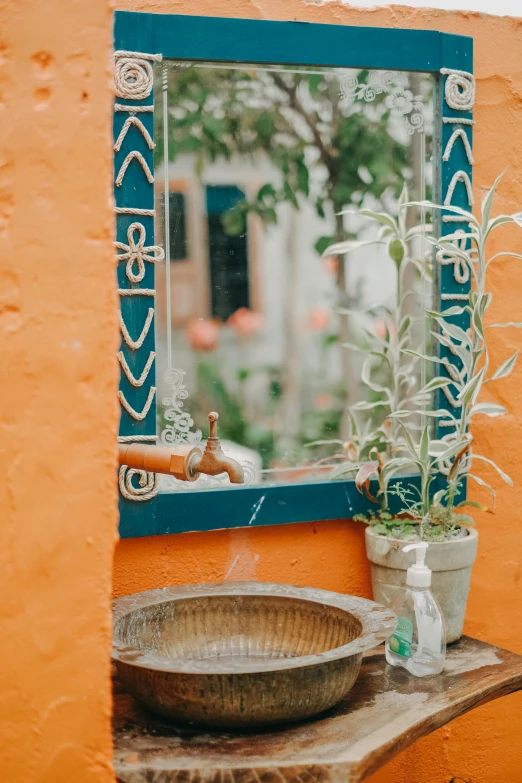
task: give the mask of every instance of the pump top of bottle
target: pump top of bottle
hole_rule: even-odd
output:
[[[405,553],[416,549],[416,563],[407,569],[407,574],[406,581],[407,585],[414,587],[429,587],[431,584],[431,570],[426,566],[424,562],[428,545],[427,543],[421,542],[405,546],[402,551]]]

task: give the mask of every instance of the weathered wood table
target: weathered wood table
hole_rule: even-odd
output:
[[[114,724],[115,769],[118,783],[280,783],[286,780],[304,783],[308,781],[357,783],[376,770],[411,743],[479,705],[522,688],[522,657],[464,636],[461,641],[449,648],[444,674],[422,679],[412,677],[403,670],[387,666],[381,650],[364,658],[360,675],[350,694],[332,710],[316,719],[287,727],[247,733],[212,732],[174,725],[142,709],[115,681]]]

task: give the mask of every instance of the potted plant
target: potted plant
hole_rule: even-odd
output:
[[[521,323],[508,322],[484,325],[492,297],[487,286],[487,275],[490,265],[501,257],[522,257],[516,253],[504,252],[487,257],[487,244],[492,232],[509,222],[522,226],[522,213],[491,218],[491,210],[499,177],[483,201],[480,221],[471,213],[456,207],[437,206],[425,201],[416,205],[428,209],[450,210],[465,219],[468,229],[435,241],[439,261],[448,254],[469,269],[474,284],[467,301],[440,312],[427,312],[435,327],[432,335],[454,358],[427,355],[408,346],[400,346],[400,352],[446,369],[446,376],[438,375],[414,399],[424,401],[426,392],[437,387],[445,388],[458,405],[458,417],[446,409],[420,408],[420,415],[426,422],[420,433],[412,426],[412,407],[407,405],[390,412],[390,418],[399,422],[400,435],[392,447],[397,456],[389,456],[389,444],[382,443],[382,454],[373,449],[370,461],[360,465],[356,480],[357,487],[381,505],[375,514],[366,517],[366,550],[371,564],[374,599],[389,606],[405,583],[406,570],[414,561],[401,550],[405,540],[424,540],[430,542],[426,561],[433,572],[432,588],[442,607],[447,626],[448,642],[457,640],[461,636],[473,562],[476,555],[478,537],[465,507],[493,510],[472,500],[462,499],[463,484],[475,482],[490,492],[493,507],[496,493],[473,469],[477,462],[488,463],[507,484],[513,485],[511,478],[489,458],[475,450],[469,428],[475,416],[499,417],[506,413],[504,406],[481,400],[485,385],[511,374],[517,359],[518,351],[497,367],[492,367],[488,341],[488,329],[510,326],[522,327]],[[451,432],[438,440],[431,437],[432,426],[437,420],[451,426]],[[465,312],[470,316],[470,330],[464,330],[451,321]],[[412,468],[418,475],[417,480],[397,478],[397,474]],[[397,514],[389,513],[390,494],[398,504]],[[374,496],[369,489],[371,478],[378,478],[378,489]]]

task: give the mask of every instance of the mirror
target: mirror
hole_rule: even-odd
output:
[[[425,366],[414,359],[404,371],[406,381],[398,386],[393,363],[375,354],[392,351],[406,324],[412,348],[425,344],[423,312],[433,301],[428,244],[418,227],[429,219],[416,207],[401,207],[399,228],[412,234],[405,245],[378,237],[385,219],[359,214],[360,209],[397,216],[401,202],[430,199],[433,180],[432,147],[435,83],[433,76],[418,73],[169,61],[155,67],[155,161],[156,243],[165,249],[166,261],[156,266],[157,442],[199,444],[206,436],[208,410],[218,410],[224,450],[244,465],[248,484],[325,480],[336,466],[369,454],[378,430],[387,432],[397,424],[389,415],[391,405],[406,407],[411,391],[423,386]],[[190,491],[228,485],[225,478],[202,477],[193,485],[162,476],[162,491]]]

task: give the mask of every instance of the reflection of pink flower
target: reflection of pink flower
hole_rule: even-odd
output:
[[[317,306],[310,309],[308,316],[308,326],[310,330],[319,332],[325,330],[330,321],[330,310],[324,307]]]
[[[322,260],[323,269],[328,276],[335,277],[337,276],[338,268],[338,258],[334,256],[325,256]]]
[[[217,323],[212,320],[199,318],[191,320],[188,324],[186,333],[188,341],[192,349],[198,351],[205,351],[210,352],[214,351],[217,346],[219,334],[219,329]]]
[[[317,394],[314,400],[314,405],[317,409],[322,410],[327,410],[331,408],[333,400],[330,394],[325,392]]]
[[[263,320],[260,314],[245,307],[242,307],[235,311],[228,319],[227,323],[240,337],[250,337],[260,331],[263,325]]]
[[[383,318],[375,319],[372,325],[372,330],[376,336],[382,339],[386,339],[386,329],[388,329],[389,334],[392,339],[395,335],[395,328],[393,323],[388,321]]]

